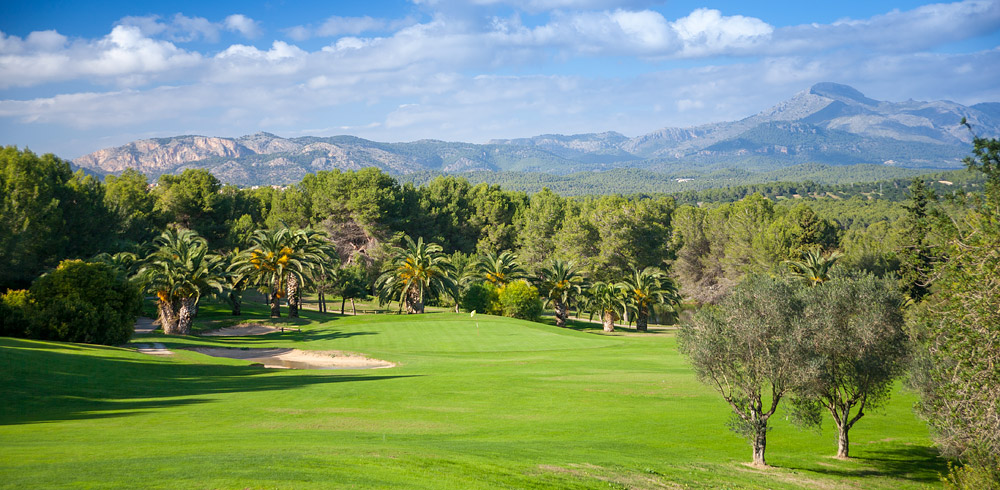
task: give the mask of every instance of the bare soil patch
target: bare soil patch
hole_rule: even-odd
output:
[[[395,363],[369,358],[361,354],[338,351],[312,351],[293,349],[272,348],[268,349],[230,348],[210,348],[198,347],[189,350],[214,357],[223,357],[251,361],[252,364],[260,364],[267,368],[302,369],[371,369],[396,367]]]

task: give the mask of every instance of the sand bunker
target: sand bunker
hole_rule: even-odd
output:
[[[201,336],[239,336],[262,335],[280,331],[282,328],[257,323],[244,323],[233,326],[222,328],[202,333]],[[283,330],[290,330],[288,327]]]
[[[229,348],[194,348],[190,350],[211,356],[245,360],[263,365],[268,368],[305,369],[370,369],[395,367],[394,363],[381,360],[368,358],[359,354],[336,351],[305,351],[297,349],[251,349]]]

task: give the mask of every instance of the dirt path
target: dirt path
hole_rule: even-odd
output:
[[[134,328],[135,330],[135,334],[148,334],[153,332],[157,327],[154,323],[154,319],[146,317],[139,317],[136,321]]]

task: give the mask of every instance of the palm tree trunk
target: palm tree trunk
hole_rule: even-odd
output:
[[[566,320],[568,312],[566,304],[560,301],[554,301],[553,304],[555,312],[556,320],[556,326],[564,328],[566,324]]]
[[[289,311],[288,316],[291,318],[298,318],[299,300],[299,284],[298,277],[294,274],[289,274],[286,279],[287,285],[287,302]]]
[[[176,331],[178,335],[189,335],[190,333],[196,306],[196,297],[184,297],[180,299],[180,307],[177,316],[177,326]]]
[[[270,298],[270,317],[275,318],[280,318],[280,298],[279,291],[276,289],[271,292]]]
[[[420,293],[415,289],[411,289],[406,296],[406,309],[408,314],[420,314],[424,313],[424,305]]]
[[[177,324],[177,318],[175,314],[175,310],[172,303],[161,299],[162,300],[158,300],[158,310],[160,323],[164,334],[171,335],[176,334]]]
[[[614,325],[615,315],[613,311],[609,310],[604,310],[602,317],[603,330],[606,332],[614,332]]]
[[[644,332],[647,331],[648,318],[649,314],[648,307],[640,307],[637,312],[635,322],[636,320],[636,330]]]
[[[231,312],[233,316],[241,316],[242,293],[241,291],[231,290],[228,294],[229,301],[231,308]]]

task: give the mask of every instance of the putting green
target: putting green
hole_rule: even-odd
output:
[[[696,380],[671,335],[610,337],[505,318],[440,313],[417,316],[388,315],[347,317],[306,312],[301,321],[282,320],[302,330],[246,337],[170,337],[154,334],[140,336],[135,342],[165,344],[174,356],[150,356],[131,349],[0,338],[0,386],[5,397],[0,422],[0,488],[747,488],[923,488],[936,486],[944,467],[931,448],[926,426],[912,414],[913,395],[897,392],[888,407],[865,416],[852,431],[852,462],[832,459],[837,441],[828,422],[821,433],[797,430],[780,418],[769,436],[767,458],[774,467],[763,471],[746,467],[750,446],[725,428],[729,410],[719,396]],[[274,370],[249,366],[247,361],[206,356],[183,348],[200,346],[350,351],[399,364],[394,368],[373,370]],[[220,308],[206,305],[199,320],[206,329],[226,315]],[[250,306],[248,319],[265,311]]]

